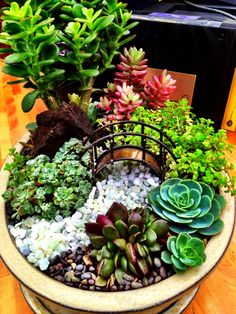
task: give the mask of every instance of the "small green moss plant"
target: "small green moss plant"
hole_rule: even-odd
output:
[[[87,166],[89,163],[89,156],[85,154],[81,161],[77,157],[83,146],[80,141],[76,139],[71,139],[61,147],[51,162],[47,155],[40,155],[33,159],[29,159],[29,156],[23,156],[11,148],[10,154],[14,157],[14,161],[10,164],[5,165],[5,169],[10,172],[10,177],[7,190],[3,193],[3,197],[7,203],[11,206],[13,213],[11,218],[18,220],[24,216],[37,214],[41,218],[54,219],[56,214],[60,214],[65,217],[69,215],[82,206],[87,199],[92,187],[91,181],[92,175]]]
[[[188,104],[186,99],[181,99],[178,103],[169,101],[166,102],[166,107],[158,110],[154,110],[146,109],[142,106],[138,107],[132,115],[131,121],[141,121],[159,128],[167,134],[176,145],[173,151],[177,159],[176,164],[170,156],[168,162],[169,169],[167,173],[167,178],[186,178],[204,182],[216,188],[222,186],[233,195],[236,195],[235,182],[235,177],[230,179],[225,176],[223,172],[233,168],[233,164],[228,164],[225,155],[225,151],[231,151],[232,146],[226,142],[227,137],[225,130],[221,130],[215,131],[213,125],[213,120],[202,118],[198,118],[191,112],[191,108]],[[115,137],[116,144],[126,144],[141,145],[141,138],[137,136],[136,137],[128,136],[125,139],[120,137]],[[147,140],[147,147],[152,151],[158,154],[159,147],[153,146],[153,142]],[[126,126],[125,130],[130,131],[141,132],[140,126]],[[146,134],[159,139],[159,134],[153,130],[147,128]],[[117,127],[116,132],[120,131]]]

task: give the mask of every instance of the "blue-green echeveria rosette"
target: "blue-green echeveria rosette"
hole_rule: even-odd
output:
[[[155,212],[161,217],[169,222],[170,230],[177,233],[186,232],[190,234],[197,232],[203,235],[208,236],[214,235],[222,231],[223,225],[223,221],[219,219],[221,214],[221,210],[225,207],[226,202],[223,196],[216,194],[214,190],[208,185],[206,183],[194,181],[195,180],[174,178],[166,180],[164,183],[150,191],[148,198],[150,204]]]
[[[174,269],[176,273],[183,272],[189,267],[193,267],[200,266],[206,259],[205,250],[205,246],[202,240],[198,239],[200,238],[193,237],[186,233],[182,233],[177,236],[179,237],[173,236],[169,237],[167,243],[167,250],[163,251],[161,255],[161,259],[167,264],[172,264]]]

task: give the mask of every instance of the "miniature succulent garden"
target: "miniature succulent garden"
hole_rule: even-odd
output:
[[[146,80],[148,61],[142,48],[132,47],[133,36],[130,32],[136,25],[130,21],[131,13],[121,1],[90,1],[66,0],[44,1],[28,0],[9,3],[3,10],[3,22],[0,42],[7,45],[0,52],[9,54],[5,59],[4,72],[18,78],[13,84],[23,83],[31,91],[22,99],[22,108],[26,113],[33,107],[37,98],[43,99],[48,109],[37,116],[31,131],[30,139],[21,152],[10,150],[14,162],[5,165],[5,169],[10,173],[7,189],[2,196],[5,200],[10,232],[20,253],[33,265],[52,278],[70,286],[93,291],[117,291],[141,288],[158,282],[173,275],[201,265],[207,258],[205,248],[211,237],[221,232],[224,227],[221,214],[227,203],[219,193],[219,187],[236,196],[234,178],[230,179],[223,173],[233,166],[228,164],[223,153],[231,148],[226,142],[226,135],[223,130],[215,131],[211,120],[194,116],[185,98],[175,102],[171,101],[171,93],[177,86],[177,82],[165,70],[158,76],[154,75],[152,80]],[[102,171],[96,173],[96,165],[102,158],[111,149],[107,141],[112,123],[119,121],[142,122],[155,128],[145,128],[145,138],[142,124],[115,124],[112,128],[112,148],[138,147],[143,155],[149,153],[157,160],[165,161],[158,171],[153,171],[143,159],[131,158],[109,159]],[[95,86],[95,78],[110,69],[115,69],[112,82],[105,83],[103,88]],[[96,152],[97,156],[94,163],[94,146],[103,136],[104,140]],[[76,88],[65,97],[62,92],[69,86]],[[94,132],[101,125],[105,126],[98,139]],[[119,64],[113,65],[116,56]],[[164,137],[156,129],[165,133]]]

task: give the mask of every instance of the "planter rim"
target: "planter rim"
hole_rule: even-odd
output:
[[[68,308],[80,310],[86,312],[102,313],[129,312],[139,311],[154,307],[177,297],[198,284],[213,270],[223,256],[229,244],[233,232],[235,216],[235,209],[234,198],[227,193],[221,192],[226,199],[227,203],[225,208],[222,212],[221,219],[224,221],[225,225],[221,233],[211,238],[206,247],[206,262],[197,268],[190,268],[183,274],[176,274],[160,282],[141,289],[115,292],[102,292],[85,290],[69,287],[47,276],[33,266],[21,254],[16,247],[13,239],[8,231],[7,218],[5,210],[5,204],[1,195],[6,190],[9,173],[4,170],[5,163],[10,163],[12,159],[8,155],[0,173],[0,236],[1,240],[0,245],[0,255],[5,264],[17,279],[25,286],[40,296]],[[29,138],[29,132],[19,140],[15,147],[18,152],[23,148],[20,142],[27,142]]]

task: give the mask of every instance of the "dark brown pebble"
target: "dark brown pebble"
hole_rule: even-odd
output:
[[[144,287],[148,286],[148,281],[147,277],[143,277],[142,279],[142,283]]]
[[[71,282],[69,282],[65,281],[65,284],[69,286],[73,287],[74,284]]]
[[[152,271],[151,275],[155,277],[158,276],[157,272],[153,271]]]
[[[82,256],[80,255],[78,255],[75,260],[75,264],[76,262],[77,264],[81,262],[82,260]]]
[[[160,272],[159,273],[162,279],[165,279],[167,276],[165,267],[162,266],[160,269]]]
[[[68,256],[73,253],[71,249],[70,249],[66,252],[67,256]]]
[[[115,285],[114,285],[110,288],[110,292],[111,290],[113,292],[118,290],[117,286]]]
[[[67,254],[64,250],[60,255],[60,256],[63,260],[66,256]]]
[[[85,285],[81,285],[80,288],[86,290],[90,289],[89,288],[89,286]]]
[[[66,266],[66,271],[71,271],[72,269],[71,265],[70,267],[69,265],[67,268]]]
[[[55,279],[61,282],[64,282],[65,281],[64,277],[63,277],[59,275],[58,275],[54,277],[56,278]]]
[[[99,291],[103,291],[104,289],[104,288],[97,286],[96,285],[96,290]]]
[[[68,257],[68,259],[70,259],[74,260],[75,259],[75,255],[74,254],[70,254]]]

